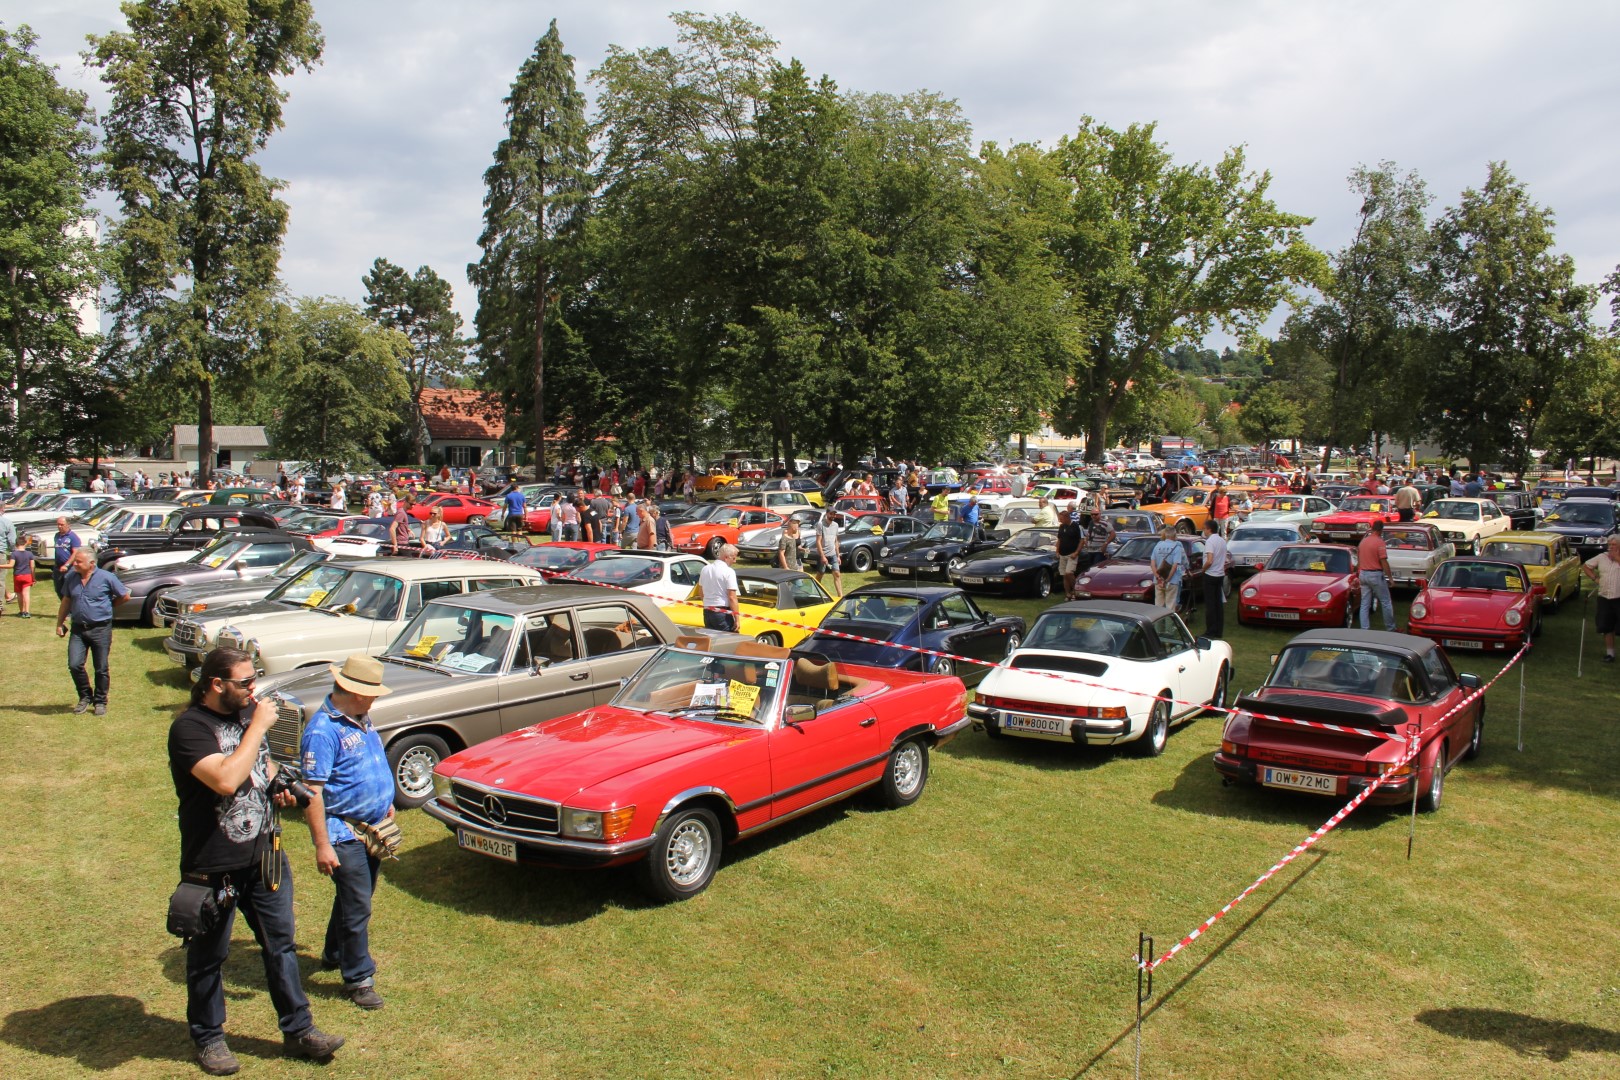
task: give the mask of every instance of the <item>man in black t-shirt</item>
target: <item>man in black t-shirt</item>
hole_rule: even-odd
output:
[[[205,656],[189,705],[171,724],[168,743],[171,772],[179,802],[182,877],[218,891],[228,884],[238,894],[234,906],[225,907],[211,930],[187,941],[188,1026],[203,1072],[228,1076],[240,1068],[224,1039],[225,1010],[221,971],[229,950],[235,910],[240,908],[261,949],[269,992],[278,1014],[287,1056],[325,1060],[343,1044],[343,1037],[327,1035],[315,1028],[301,983],[294,938],[292,879],[286,853],[278,853],[279,867],[274,885],[264,882],[260,862],[273,837],[276,822],[268,787],[276,771],[264,739],[277,717],[271,701],[254,699],[255,670],[247,653],[220,647]],[[274,798],[277,805],[291,805],[293,798],[285,793]]]
[[[1064,583],[1064,594],[1067,599],[1073,599],[1074,585],[1082,542],[1082,532],[1080,526],[1075,522],[1073,513],[1069,510],[1060,511],[1056,547],[1058,558],[1058,567]]]

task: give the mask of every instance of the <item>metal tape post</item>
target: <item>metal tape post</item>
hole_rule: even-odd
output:
[[[1139,932],[1139,942],[1137,954],[1137,981],[1135,1032],[1135,1052],[1134,1075],[1139,1080],[1141,1073],[1141,1046],[1143,1011],[1143,1006],[1153,995],[1153,966],[1147,962],[1154,952],[1154,944],[1152,936]]]

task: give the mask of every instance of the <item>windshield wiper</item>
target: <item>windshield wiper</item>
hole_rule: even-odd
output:
[[[437,670],[439,666],[431,661],[410,657],[406,657],[393,654],[386,654],[380,658],[385,661],[412,667],[430,670]]]
[[[750,714],[726,707],[715,705],[691,705],[668,711],[668,715],[675,717],[682,716],[690,713],[701,712],[712,714],[716,719],[726,720],[731,722],[751,724],[755,722],[754,717]]]

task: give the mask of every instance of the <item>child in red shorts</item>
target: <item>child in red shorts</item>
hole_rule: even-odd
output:
[[[19,545],[11,554],[11,558],[8,564],[13,570],[13,586],[19,606],[19,618],[31,618],[30,601],[31,587],[34,581],[33,554],[27,547]]]

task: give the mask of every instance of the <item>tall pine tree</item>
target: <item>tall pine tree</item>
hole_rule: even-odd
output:
[[[519,73],[506,100],[508,135],[495,150],[494,163],[485,173],[484,230],[478,241],[484,256],[467,271],[478,292],[479,307],[475,322],[478,346],[488,377],[502,389],[510,416],[528,388],[532,393],[532,424],[536,473],[545,471],[545,394],[547,337],[565,333],[554,314],[571,271],[591,193],[590,155],[583,97],[575,82],[573,58],[565,53],[554,19]]]

